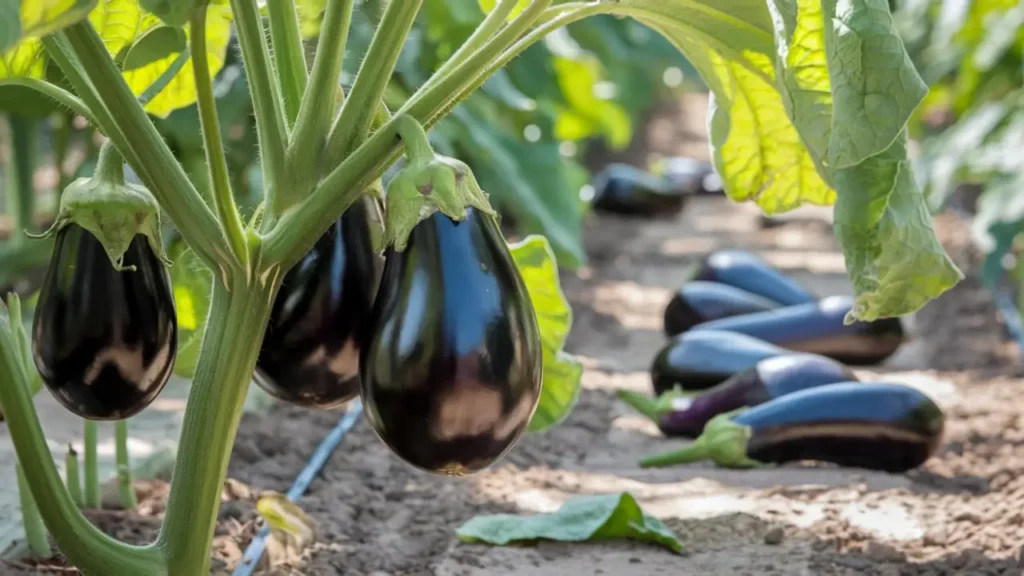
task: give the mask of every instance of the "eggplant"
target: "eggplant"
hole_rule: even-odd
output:
[[[89,231],[71,222],[57,232],[53,254],[41,289],[33,324],[33,357],[42,381],[61,405],[78,416],[91,420],[122,420],[137,414],[153,402],[170,378],[177,351],[177,319],[167,271],[144,235],[135,235],[123,257],[123,271],[115,269],[101,243]]]
[[[697,281],[690,281],[674,294],[664,312],[664,330],[667,336],[672,337],[684,332],[698,324],[723,318],[777,309],[781,306],[773,301],[738,288],[717,282]]]
[[[638,168],[628,165],[615,163],[607,166],[595,176],[593,183],[594,193],[592,204],[595,210],[633,216],[671,215],[679,212],[684,204],[685,192],[668,186],[665,180]]]
[[[617,392],[618,397],[655,422],[665,436],[696,437],[701,433],[708,421],[717,415],[759,405],[794,392],[834,383],[858,380],[856,374],[848,367],[831,359],[814,354],[792,353],[760,360],[756,365],[733,376],[722,383],[701,393],[689,393],[676,389],[668,391],[656,399],[624,389]]]
[[[941,443],[945,415],[932,399],[915,388],[899,384],[842,382],[799,391],[751,408],[715,416],[694,443],[682,449],[645,458],[639,463],[644,467],[662,466],[708,460],[725,467],[748,467],[804,461],[828,462],[846,467],[892,472],[904,472],[920,466],[933,455]]]
[[[711,164],[707,162],[688,157],[675,157],[665,160],[662,165],[663,176],[670,184],[674,188],[696,195],[719,195],[724,194],[723,182]]]
[[[385,267],[371,317],[370,335],[362,351],[360,391],[368,421],[380,439],[402,460],[421,470],[455,477],[482,470],[504,456],[525,430],[539,402],[542,374],[542,350],[536,317],[526,287],[493,218],[470,207],[464,220],[454,221],[438,211],[414,227],[403,252],[389,246],[385,253]]]
[[[722,250],[711,253],[695,265],[690,275],[690,280],[718,282],[741,289],[784,305],[794,305],[817,301],[818,297],[797,282],[779,272],[761,257],[750,252],[739,250]]]
[[[902,324],[898,318],[884,318],[869,322],[858,322],[848,325],[844,324],[844,318],[854,307],[854,298],[847,296],[830,296],[817,302],[785,307],[770,311],[749,314],[702,323],[690,328],[692,332],[704,330],[723,330],[745,334],[794,351],[817,353],[849,365],[864,366],[879,364],[896,352],[903,343],[904,335]]]
[[[737,373],[754,366],[763,359],[789,353],[786,349],[743,334],[723,331],[703,330],[686,332],[674,338],[663,347],[654,358],[651,369],[652,382],[655,396],[678,387],[684,391],[704,390],[720,384]]]
[[[359,392],[359,354],[366,337],[376,288],[378,264],[372,241],[368,200],[354,203],[319,240],[306,256],[286,274],[275,300],[258,360],[254,380],[262,389],[275,398],[300,406],[321,409],[335,407],[356,397]]]

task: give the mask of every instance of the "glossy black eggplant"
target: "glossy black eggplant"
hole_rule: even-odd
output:
[[[712,165],[707,162],[688,157],[674,157],[662,161],[662,175],[669,183],[672,188],[696,195],[720,195],[725,193],[722,181]]]
[[[853,308],[854,298],[846,296],[830,296],[817,302],[784,307],[776,310],[749,314],[722,319],[700,324],[691,328],[692,332],[703,330],[723,330],[745,334],[794,351],[814,353],[824,355],[849,365],[863,366],[879,364],[896,352],[904,341],[904,332],[899,318],[885,318],[870,322],[858,322],[848,325],[844,324],[844,318]]]
[[[789,353],[786,349],[743,334],[724,331],[704,330],[685,332],[669,341],[655,356],[651,369],[652,382],[655,396],[677,387],[684,391],[706,390],[721,383],[736,374],[755,365],[763,359]]]
[[[701,323],[734,316],[777,309],[781,305],[771,300],[723,283],[702,281],[690,281],[674,294],[665,309],[663,326],[666,335],[670,337],[680,334]]]
[[[804,461],[830,462],[841,466],[891,472],[903,472],[921,466],[940,446],[944,425],[944,415],[934,401],[917,389],[900,384],[845,382],[826,385],[793,393],[749,409],[715,417],[696,441],[683,449],[646,458],[641,461],[642,466],[662,466],[710,459],[722,466],[743,467]]]
[[[123,265],[136,269],[119,271],[115,269],[99,241],[89,232],[75,224],[68,224],[57,233],[53,255],[40,294],[33,326],[33,355],[36,366],[45,385],[63,406],[80,417],[93,420],[121,420],[137,414],[154,400],[169,380],[176,354],[177,324],[173,298],[166,269],[143,235],[135,236],[124,256]]]
[[[599,211],[637,216],[671,215],[679,212],[683,208],[686,192],[670,187],[664,179],[632,166],[624,164],[610,164],[595,176],[593,181],[594,195],[592,202],[594,209]]]
[[[762,258],[750,252],[739,250],[722,250],[711,253],[696,264],[689,280],[718,282],[738,288],[784,305],[793,305],[817,301],[818,297],[794,280],[781,273]]]
[[[858,377],[850,368],[829,358],[813,354],[793,353],[765,359],[714,387],[699,393],[688,393],[672,389],[656,399],[627,390],[618,390],[618,396],[657,424],[666,436],[697,437],[713,417],[745,407],[753,407],[794,392],[834,383],[856,381]]]
[[[536,410],[541,389],[542,353],[538,325],[526,287],[493,218],[470,208],[466,219],[456,222],[438,212],[416,225],[403,252],[388,247],[384,271],[373,310],[370,337],[361,354],[361,394],[367,418],[382,441],[404,461],[422,470],[445,475],[462,475],[478,471],[496,462],[514,445]]]
[[[286,274],[275,300],[260,353],[254,379],[259,386],[276,398],[296,405],[313,408],[330,408],[350,400],[359,394],[359,354],[367,335],[378,275],[378,257],[374,251],[368,211],[374,209],[367,200],[352,205],[320,239],[311,251]]]

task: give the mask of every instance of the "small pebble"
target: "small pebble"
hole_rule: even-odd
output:
[[[769,528],[764,535],[764,543],[768,545],[777,545],[782,543],[785,535],[784,529],[779,526],[774,526]]]
[[[638,557],[629,557],[628,562],[632,564],[637,564],[642,563],[642,559]]]

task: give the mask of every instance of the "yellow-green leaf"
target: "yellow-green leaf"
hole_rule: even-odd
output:
[[[599,60],[591,56],[575,58],[556,56],[552,60],[562,94],[571,108],[560,113],[568,117],[556,120],[555,134],[557,138],[568,140],[576,140],[599,134],[606,136],[613,149],[621,149],[628,145],[632,137],[632,122],[628,113],[618,104],[612,100],[598,97],[594,92],[603,76],[603,68]]]
[[[7,0],[0,5],[0,50],[5,50],[13,46],[21,39],[38,38],[57,31],[86,17],[96,4],[96,0],[23,0],[19,3],[15,0]]]
[[[518,16],[525,8],[529,6],[531,0],[518,0],[515,7],[513,8],[508,17],[508,20],[511,20]],[[499,0],[478,0],[478,3],[481,9],[484,13],[490,13],[496,6]]]
[[[41,40],[37,38],[29,38],[22,41],[5,53],[0,61],[0,79],[19,77],[42,78],[44,74],[46,59]]]
[[[296,9],[298,13],[300,25],[300,31],[304,39],[309,39],[314,38],[319,35],[323,13],[326,7],[326,0],[296,0]]]

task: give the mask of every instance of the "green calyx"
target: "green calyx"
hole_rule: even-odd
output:
[[[76,224],[89,231],[103,246],[115,270],[134,270],[133,266],[123,267],[123,258],[135,236],[143,234],[156,255],[167,265],[172,264],[165,255],[160,236],[160,207],[154,196],[143,186],[125,183],[122,158],[109,141],[102,146],[95,174],[90,178],[79,178],[66,187],[61,197],[58,214],[54,223],[48,230],[32,238],[43,238],[53,236],[69,224]]]
[[[393,243],[396,251],[404,251],[411,231],[416,225],[439,211],[455,221],[466,219],[468,206],[494,217],[496,213],[490,205],[487,194],[483,192],[469,167],[461,161],[435,153],[431,147],[422,126],[409,116],[400,116],[398,120],[398,132],[404,143],[407,164],[388,185],[386,196],[386,209],[384,247]]]
[[[681,449],[662,453],[644,458],[639,463],[641,467],[660,467],[709,460],[720,466],[728,468],[752,468],[765,466],[765,464],[749,458],[746,453],[751,432],[750,427],[734,423],[733,418],[747,408],[716,416],[707,423],[701,435],[691,444]]]
[[[663,414],[679,409],[680,402],[686,402],[696,394],[684,391],[677,386],[664,392],[656,398],[640,393],[622,389],[616,391],[617,397],[629,405],[636,411],[650,420],[657,423]]]

